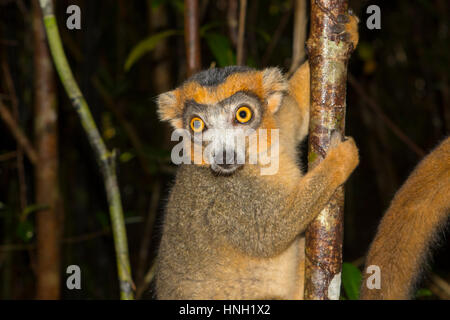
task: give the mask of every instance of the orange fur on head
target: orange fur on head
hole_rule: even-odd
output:
[[[196,82],[187,82],[182,88],[182,100],[184,101],[192,99],[201,104],[215,104],[227,98],[240,91],[246,91],[251,92],[261,99],[264,99],[265,95],[264,89],[262,83],[262,76],[260,72],[256,71],[245,72],[235,73],[228,76],[224,82],[214,87],[209,87],[203,86]]]
[[[164,93],[158,96],[157,102],[158,106],[157,110],[159,117],[162,121],[169,121],[172,126],[177,129],[182,128],[182,112],[183,104],[180,103],[180,89],[175,89],[175,90]]]
[[[229,75],[224,82],[214,87],[203,86],[194,81],[188,82],[179,88],[172,91],[161,94],[158,98],[158,113],[161,120],[170,122],[174,128],[182,128],[182,111],[186,100],[193,100],[200,104],[215,104],[231,96],[237,92],[242,91],[250,92],[256,95],[260,100],[265,102],[270,113],[275,113],[281,105],[283,97],[288,90],[288,83],[278,68],[268,68],[262,71],[254,71],[240,72]]]

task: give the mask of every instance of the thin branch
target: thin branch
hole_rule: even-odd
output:
[[[290,69],[288,74],[290,75],[294,73],[297,68],[298,68],[305,59],[305,47],[307,32],[307,4],[306,0],[295,0],[294,26],[293,35],[293,50],[292,61]]]
[[[22,146],[27,156],[32,164],[36,164],[38,158],[37,154],[29,140],[15,120],[9,109],[5,106],[0,99],[0,116],[3,120],[16,140],[18,144]]]
[[[11,151],[13,152],[9,152],[2,154],[0,154],[0,162],[4,161],[8,161],[13,159],[17,157],[17,151]]]
[[[62,244],[76,244],[91,240],[103,236],[111,234],[111,227],[105,227],[104,229],[87,233],[69,237],[63,238],[61,241]],[[36,249],[36,243],[32,243],[28,244],[0,244],[0,252],[5,251],[16,251],[31,250]],[[129,218],[126,222],[126,225],[132,224],[134,223],[138,223],[138,221],[132,221],[131,222]]]
[[[23,17],[29,17],[30,15],[30,10],[28,9],[23,1],[24,0],[17,0],[15,1],[17,5],[17,6],[21,13]]]
[[[155,275],[156,269],[156,262],[154,261],[146,274],[144,278],[143,283],[138,289],[136,294],[139,299],[148,287],[153,279]]]
[[[441,299],[446,300],[450,300],[450,284],[442,278],[436,274],[434,272],[430,277],[430,290]]]
[[[23,148],[18,142],[17,147],[17,157],[16,159],[19,185],[20,201],[22,212],[27,206],[27,189],[26,176],[24,162],[24,153]],[[13,112],[14,119],[16,123],[19,123],[19,103],[16,92],[14,84],[8,63],[5,54],[2,54],[2,67],[4,74],[5,82],[8,89],[9,95],[11,101]]]
[[[150,250],[150,246],[152,238],[152,232],[157,213],[158,205],[160,198],[160,185],[159,181],[155,181],[152,192],[148,214],[144,228],[144,234],[143,234],[140,248],[139,253],[139,261],[137,271],[138,286],[137,287],[136,297],[138,300],[147,285],[147,284],[143,278],[143,273],[145,269],[148,256]]]
[[[123,113],[118,109],[114,100],[109,94],[106,89],[100,81],[95,75],[92,79],[92,83],[99,93],[108,109],[112,112],[122,126],[131,143],[135,150],[141,166],[144,172],[148,176],[152,175],[151,174],[145,154],[143,144],[136,131],[132,124],[126,119]]]
[[[120,283],[121,298],[126,300],[133,299],[133,294],[132,289],[134,286],[131,275],[131,271],[129,259],[127,239],[120,194],[115,169],[115,151],[111,152],[107,149],[95,123],[88,105],[77,84],[74,78],[66,57],[62,44],[54,12],[53,5],[51,0],[40,0],[40,4],[43,14],[45,27],[50,48],[55,65],[62,83],[72,103],[80,118],[83,127],[87,135],[92,148],[93,148],[103,176],[109,207],[115,247],[117,259],[118,276]]]
[[[238,0],[230,0],[228,1],[227,2],[228,6],[227,7],[227,24],[229,37],[234,47],[237,47],[238,39],[238,30],[239,26],[238,19]]]
[[[402,141],[415,153],[420,157],[424,157],[426,154],[424,150],[422,149],[414,142],[393,122],[382,110],[375,101],[371,97],[367,95],[364,89],[354,77],[350,74],[348,74],[348,81],[355,91],[360,96],[367,106],[371,108],[374,113],[379,116],[389,129]]]
[[[20,43],[16,40],[0,39],[0,45],[7,46],[18,46],[19,44]]]
[[[247,4],[247,0],[240,0],[240,4],[239,23],[238,39],[237,46],[237,65],[244,65],[244,46],[245,30],[246,12]]]
[[[0,252],[7,251],[18,251],[31,250],[36,248],[36,244],[32,243],[34,244],[8,244],[0,245]]]

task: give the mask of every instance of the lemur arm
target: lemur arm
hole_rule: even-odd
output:
[[[307,226],[317,215],[326,204],[337,188],[345,182],[356,167],[359,161],[357,148],[352,138],[340,143],[340,135],[333,135],[331,144],[337,147],[331,148],[323,161],[299,180],[296,188],[287,196],[284,207],[277,211],[268,213],[263,217],[259,217],[258,221],[250,220],[246,223],[237,224],[238,228],[229,239],[233,244],[250,255],[266,257],[274,256],[281,252],[293,241],[295,237],[303,232]]]

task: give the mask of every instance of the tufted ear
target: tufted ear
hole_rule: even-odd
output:
[[[182,106],[178,102],[178,97],[179,93],[177,88],[176,90],[170,91],[159,95],[157,99],[158,108],[157,110],[160,120],[165,121],[169,121],[172,126],[176,129],[182,128]]]
[[[310,70],[309,63],[310,62],[306,61],[298,68],[289,80],[289,89],[291,94],[297,102],[300,108],[304,109],[309,110],[310,102]]]
[[[278,68],[268,68],[263,70],[263,74],[262,78],[263,86],[268,106],[270,112],[275,113],[279,108],[282,102],[284,96],[287,92],[288,88],[288,83],[284,76]]]

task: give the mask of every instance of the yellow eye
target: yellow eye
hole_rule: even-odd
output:
[[[249,107],[245,106],[241,106],[236,112],[236,117],[237,121],[241,123],[245,123],[249,121],[251,119],[252,115],[252,113]]]
[[[197,133],[203,131],[205,125],[204,124],[203,120],[198,117],[193,117],[190,122],[190,126],[193,131]]]

